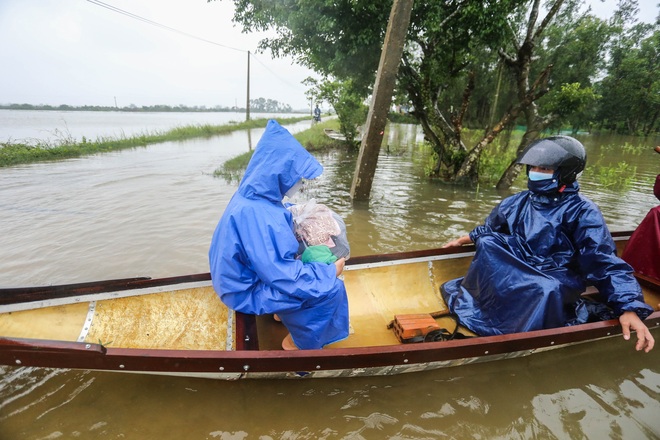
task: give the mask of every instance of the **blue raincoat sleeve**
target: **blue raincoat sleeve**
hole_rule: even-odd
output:
[[[278,293],[271,293],[263,300],[268,300],[271,295],[279,301],[283,301],[279,294],[291,297],[296,305],[300,302],[322,297],[342,282],[336,278],[336,269],[334,265],[312,264],[304,264],[296,258],[298,243],[292,231],[291,214],[284,208],[260,206],[255,210],[248,204],[241,212],[240,218],[236,218],[244,248],[243,252],[249,257],[249,266],[258,280],[259,288],[266,290],[272,289]],[[259,314],[268,312],[264,310]]]
[[[623,260],[617,256],[615,244],[600,211],[591,201],[585,200],[586,207],[580,214],[580,218],[575,221],[576,226],[573,237],[573,242],[578,244],[575,249],[580,273],[587,282],[593,284],[618,316],[627,311],[635,312],[641,319],[645,319],[654,310],[644,302],[640,286],[634,276],[632,267]]]

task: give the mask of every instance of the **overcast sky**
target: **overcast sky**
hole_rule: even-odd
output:
[[[255,54],[257,43],[264,35],[246,35],[231,22],[233,11],[233,1],[177,0],[0,0],[0,103],[95,105],[145,105],[244,106],[246,101],[247,51],[252,52],[250,67],[250,97],[273,99],[299,110],[308,106],[301,81],[314,73],[296,65],[289,59],[272,59],[268,53]],[[640,0],[640,19],[650,22],[658,15],[657,0]],[[593,11],[602,18],[608,18],[616,4],[616,0],[592,0]],[[138,19],[145,19],[195,37],[190,37]],[[133,14],[137,19],[104,7],[100,3]]]

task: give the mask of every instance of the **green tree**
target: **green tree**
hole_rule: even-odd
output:
[[[604,22],[584,11],[584,0],[510,0],[484,2],[475,0],[419,0],[414,3],[407,39],[397,80],[397,100],[411,104],[413,115],[419,122],[438,159],[430,173],[453,180],[476,179],[480,155],[504,129],[520,122],[527,127],[519,149],[538,137],[548,127],[569,121],[576,127],[588,124],[585,120],[598,96],[593,89],[611,30]],[[289,55],[321,74],[329,84],[350,84],[351,97],[366,98],[373,83],[391,4],[380,0],[283,0],[276,2],[249,0],[233,0],[236,6],[235,20],[247,31],[275,30],[275,36],[260,42],[260,50],[269,50],[275,55]],[[463,130],[468,125],[485,129],[483,138],[471,144],[467,143]],[[498,187],[509,187],[521,169],[512,164],[499,182]]]
[[[461,136],[462,121],[467,111],[467,102],[447,105],[445,99],[446,92],[466,78],[465,73],[472,60],[472,53],[489,44],[498,45],[507,34],[509,27],[508,18],[512,11],[527,0],[505,0],[486,2],[479,0],[417,0],[414,4],[401,66],[398,75],[397,94],[406,93],[413,109],[413,115],[419,120],[424,132],[446,169],[453,170],[458,153],[468,151]],[[260,50],[270,50],[275,56],[290,55],[322,75],[329,81],[351,82],[351,94],[358,94],[364,101],[373,85],[392,3],[379,0],[284,0],[276,2],[265,2],[253,0],[233,0],[236,6],[234,20],[242,25],[245,32],[275,30],[276,37],[264,39],[260,44]],[[454,113],[452,107],[463,111]]]
[[[623,31],[621,37],[613,48],[608,73],[597,88],[603,97],[598,115],[603,127],[608,129],[633,135],[637,134],[648,135],[658,131],[658,117],[660,113],[660,59],[660,31],[656,28],[649,36],[651,25],[637,24],[631,28]]]
[[[524,103],[525,98],[531,102],[522,109],[522,121],[526,128],[516,153],[540,136],[542,132],[555,124],[560,124],[575,116],[575,124],[581,120],[575,114],[586,113],[588,108],[598,97],[591,87],[591,82],[597,75],[609,36],[609,31],[605,23],[590,15],[589,11],[580,13],[584,5],[583,0],[553,0],[547,4],[548,12],[540,19],[540,0],[534,0],[526,23],[520,27],[512,43],[500,51],[507,66],[515,79],[518,103]],[[509,188],[522,168],[514,159],[497,183],[498,188]]]
[[[316,102],[323,101],[327,101],[334,109],[340,123],[340,130],[349,144],[356,144],[355,140],[358,138],[358,127],[363,124],[367,116],[368,108],[365,104],[361,93],[356,88],[351,80],[341,81],[332,81],[328,80],[319,81],[309,78],[305,81],[306,85],[313,87],[307,93],[308,98]]]

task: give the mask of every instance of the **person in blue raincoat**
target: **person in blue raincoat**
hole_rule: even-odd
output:
[[[586,164],[586,153],[580,141],[567,136],[556,136],[535,141],[525,148],[517,161],[527,166],[528,190],[506,198],[492,211],[483,225],[477,227],[467,235],[447,243],[445,247],[476,243],[476,253],[465,277],[449,281],[440,287],[449,308],[465,326],[481,336],[514,333],[583,323],[596,319],[619,317],[625,339],[630,339],[630,330],[637,331],[636,350],[651,351],[655,341],[642,321],[654,310],[644,302],[642,293],[629,265],[617,256],[615,245],[600,211],[594,203],[580,194],[577,179]],[[588,282],[594,285],[610,307],[598,310],[596,304],[580,298]]]
[[[338,277],[343,270],[345,259],[339,259],[334,264],[318,263],[304,264],[296,255],[300,246],[294,234],[292,215],[283,204],[283,198],[297,190],[303,179],[315,179],[322,173],[323,167],[289,132],[271,119],[257,146],[237,190],[225,210],[214,233],[209,251],[210,270],[214,289],[228,308],[247,314],[276,314],[289,332],[283,343],[283,349],[317,349],[346,338],[349,332],[348,301],[343,281]]]

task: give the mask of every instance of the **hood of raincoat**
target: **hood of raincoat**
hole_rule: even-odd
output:
[[[313,179],[321,175],[323,168],[319,163],[287,130],[274,120],[270,120],[267,125],[266,130],[257,145],[239,186],[238,193],[247,199],[264,198],[274,202],[281,201],[287,191],[291,188],[301,179]]]

